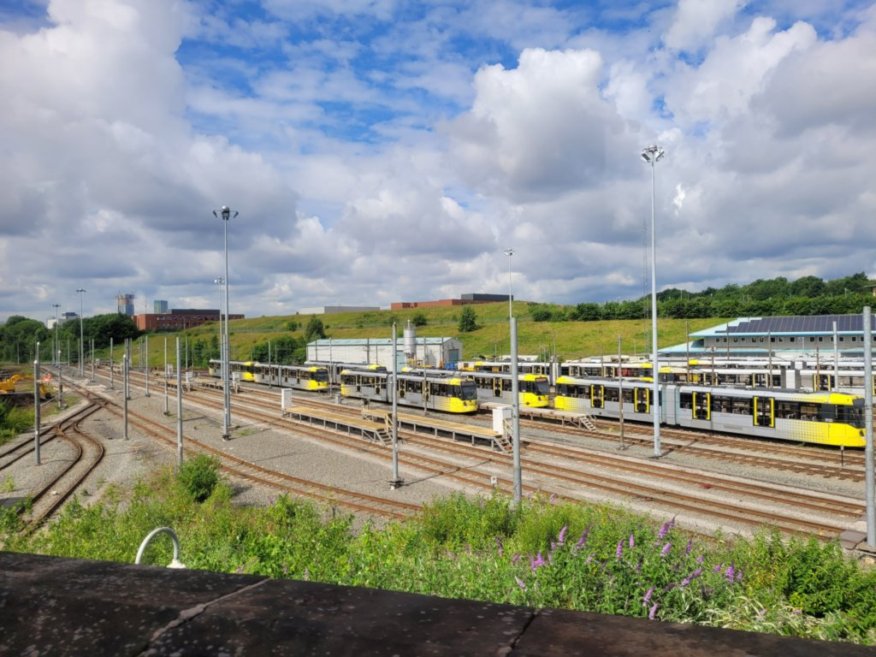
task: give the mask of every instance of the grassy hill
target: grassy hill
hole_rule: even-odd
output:
[[[474,305],[479,328],[473,332],[459,333],[458,324],[462,306],[391,311],[350,312],[318,316],[324,324],[327,336],[336,339],[361,338],[390,338],[392,321],[397,322],[399,338],[408,320],[419,314],[426,317],[427,324],[417,328],[417,335],[425,337],[456,337],[462,341],[464,360],[510,353],[509,340],[508,305],[504,302]],[[518,353],[544,356],[555,352],[562,359],[617,353],[619,336],[623,353],[644,353],[650,351],[650,320],[646,318],[635,320],[534,322],[528,312],[529,302],[517,301],[513,305],[518,324]],[[297,315],[264,317],[232,321],[230,325],[231,357],[238,360],[248,360],[253,346],[283,336],[301,337],[311,315]],[[675,319],[658,319],[658,344],[662,347],[683,343],[688,333],[722,323],[725,318],[683,320]],[[218,333],[218,324],[212,323],[178,333],[161,333],[150,336],[150,362],[159,366],[163,358],[163,338],[167,336],[171,360],[175,336],[207,340]]]

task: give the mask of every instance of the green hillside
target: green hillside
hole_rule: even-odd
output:
[[[472,359],[510,353],[507,302],[473,305],[477,318],[478,330],[461,334],[457,328],[462,306],[391,311],[350,312],[316,316],[323,322],[327,338],[391,338],[391,324],[396,321],[400,337],[407,321],[425,317],[426,324],[417,328],[417,335],[425,337],[456,337],[463,342],[463,359]],[[529,314],[530,303],[518,300],[512,305],[518,320],[518,353],[544,357],[554,353],[561,359],[616,353],[620,335],[623,353],[644,353],[650,351],[650,319],[587,321],[534,321]],[[283,337],[302,338],[311,315],[263,317],[232,321],[230,325],[231,359],[249,360],[255,346]],[[685,342],[687,331],[693,332],[728,320],[715,318],[677,319],[662,319],[658,320],[658,344],[663,347]],[[196,340],[208,341],[219,332],[216,322],[178,333],[159,333],[150,336],[150,362],[159,365],[163,357],[163,340],[166,336],[170,346],[177,335],[192,342]]]

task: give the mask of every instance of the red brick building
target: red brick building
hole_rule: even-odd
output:
[[[440,307],[485,303],[506,302],[509,300],[509,295],[495,294],[484,294],[473,293],[469,294],[464,294],[458,299],[445,299],[425,301],[403,302],[393,302],[391,305],[391,310],[400,310],[417,308]],[[513,294],[510,299],[513,301]]]
[[[136,314],[133,318],[138,330],[151,332],[164,331],[176,331],[195,327],[208,322],[219,322],[220,310],[212,309],[173,309],[167,313],[152,313]],[[230,314],[228,319],[233,320],[246,318],[243,314]]]

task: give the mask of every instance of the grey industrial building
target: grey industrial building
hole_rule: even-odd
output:
[[[314,362],[382,365],[392,372],[392,338],[373,338],[335,339],[327,338],[310,342],[307,346],[307,361]],[[455,368],[456,363],[462,358],[462,343],[455,338],[443,337],[416,337],[411,341],[399,336],[396,342],[397,363],[399,368],[411,363],[433,368]]]
[[[738,318],[726,323],[689,334],[689,343],[661,349],[661,353],[677,355],[686,352],[693,354],[716,353],[744,356],[765,356],[770,353],[785,352],[802,355],[814,355],[820,351],[834,351],[834,332],[836,332],[836,347],[841,356],[861,356],[863,352],[863,314],[845,315],[750,317]],[[874,327],[874,320],[871,316],[871,332]]]

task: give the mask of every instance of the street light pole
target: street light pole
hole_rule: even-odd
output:
[[[83,327],[84,305],[84,296],[87,291],[82,288],[80,288],[75,291],[80,295],[80,368],[80,377],[84,377],[84,331]]]
[[[58,336],[58,328],[59,324],[58,311],[60,304],[54,303],[56,304],[52,304],[55,310],[55,322],[53,336],[53,356],[52,360],[56,366],[59,362],[55,359],[60,350],[60,346]]]
[[[509,257],[509,294],[508,298],[509,304],[509,321],[513,316],[512,301],[513,297],[512,292],[512,257],[515,253],[513,248],[509,248],[503,251],[505,255]]]
[[[224,399],[223,440],[229,440],[231,424],[230,399],[229,364],[229,288],[230,284],[228,266],[228,245],[227,228],[229,220],[239,215],[237,211],[232,212],[228,206],[224,206],[218,211],[214,210],[213,214],[218,218],[222,219],[224,228],[225,300],[225,313],[223,347],[223,381]]]
[[[656,268],[656,226],[655,217],[656,195],[656,184],[655,165],[665,154],[664,150],[655,144],[645,148],[641,153],[641,158],[651,166],[652,180],[651,219],[651,309],[652,331],[652,361],[653,393],[652,405],[654,442],[654,457],[661,457],[660,432],[659,370],[657,336]]]
[[[226,280],[222,277],[217,277],[213,283],[219,286],[219,330],[218,343],[219,345],[220,375],[221,373],[224,381],[224,373],[225,364],[223,343],[224,341],[224,336],[222,312],[223,304],[222,298],[223,296],[223,287]]]

